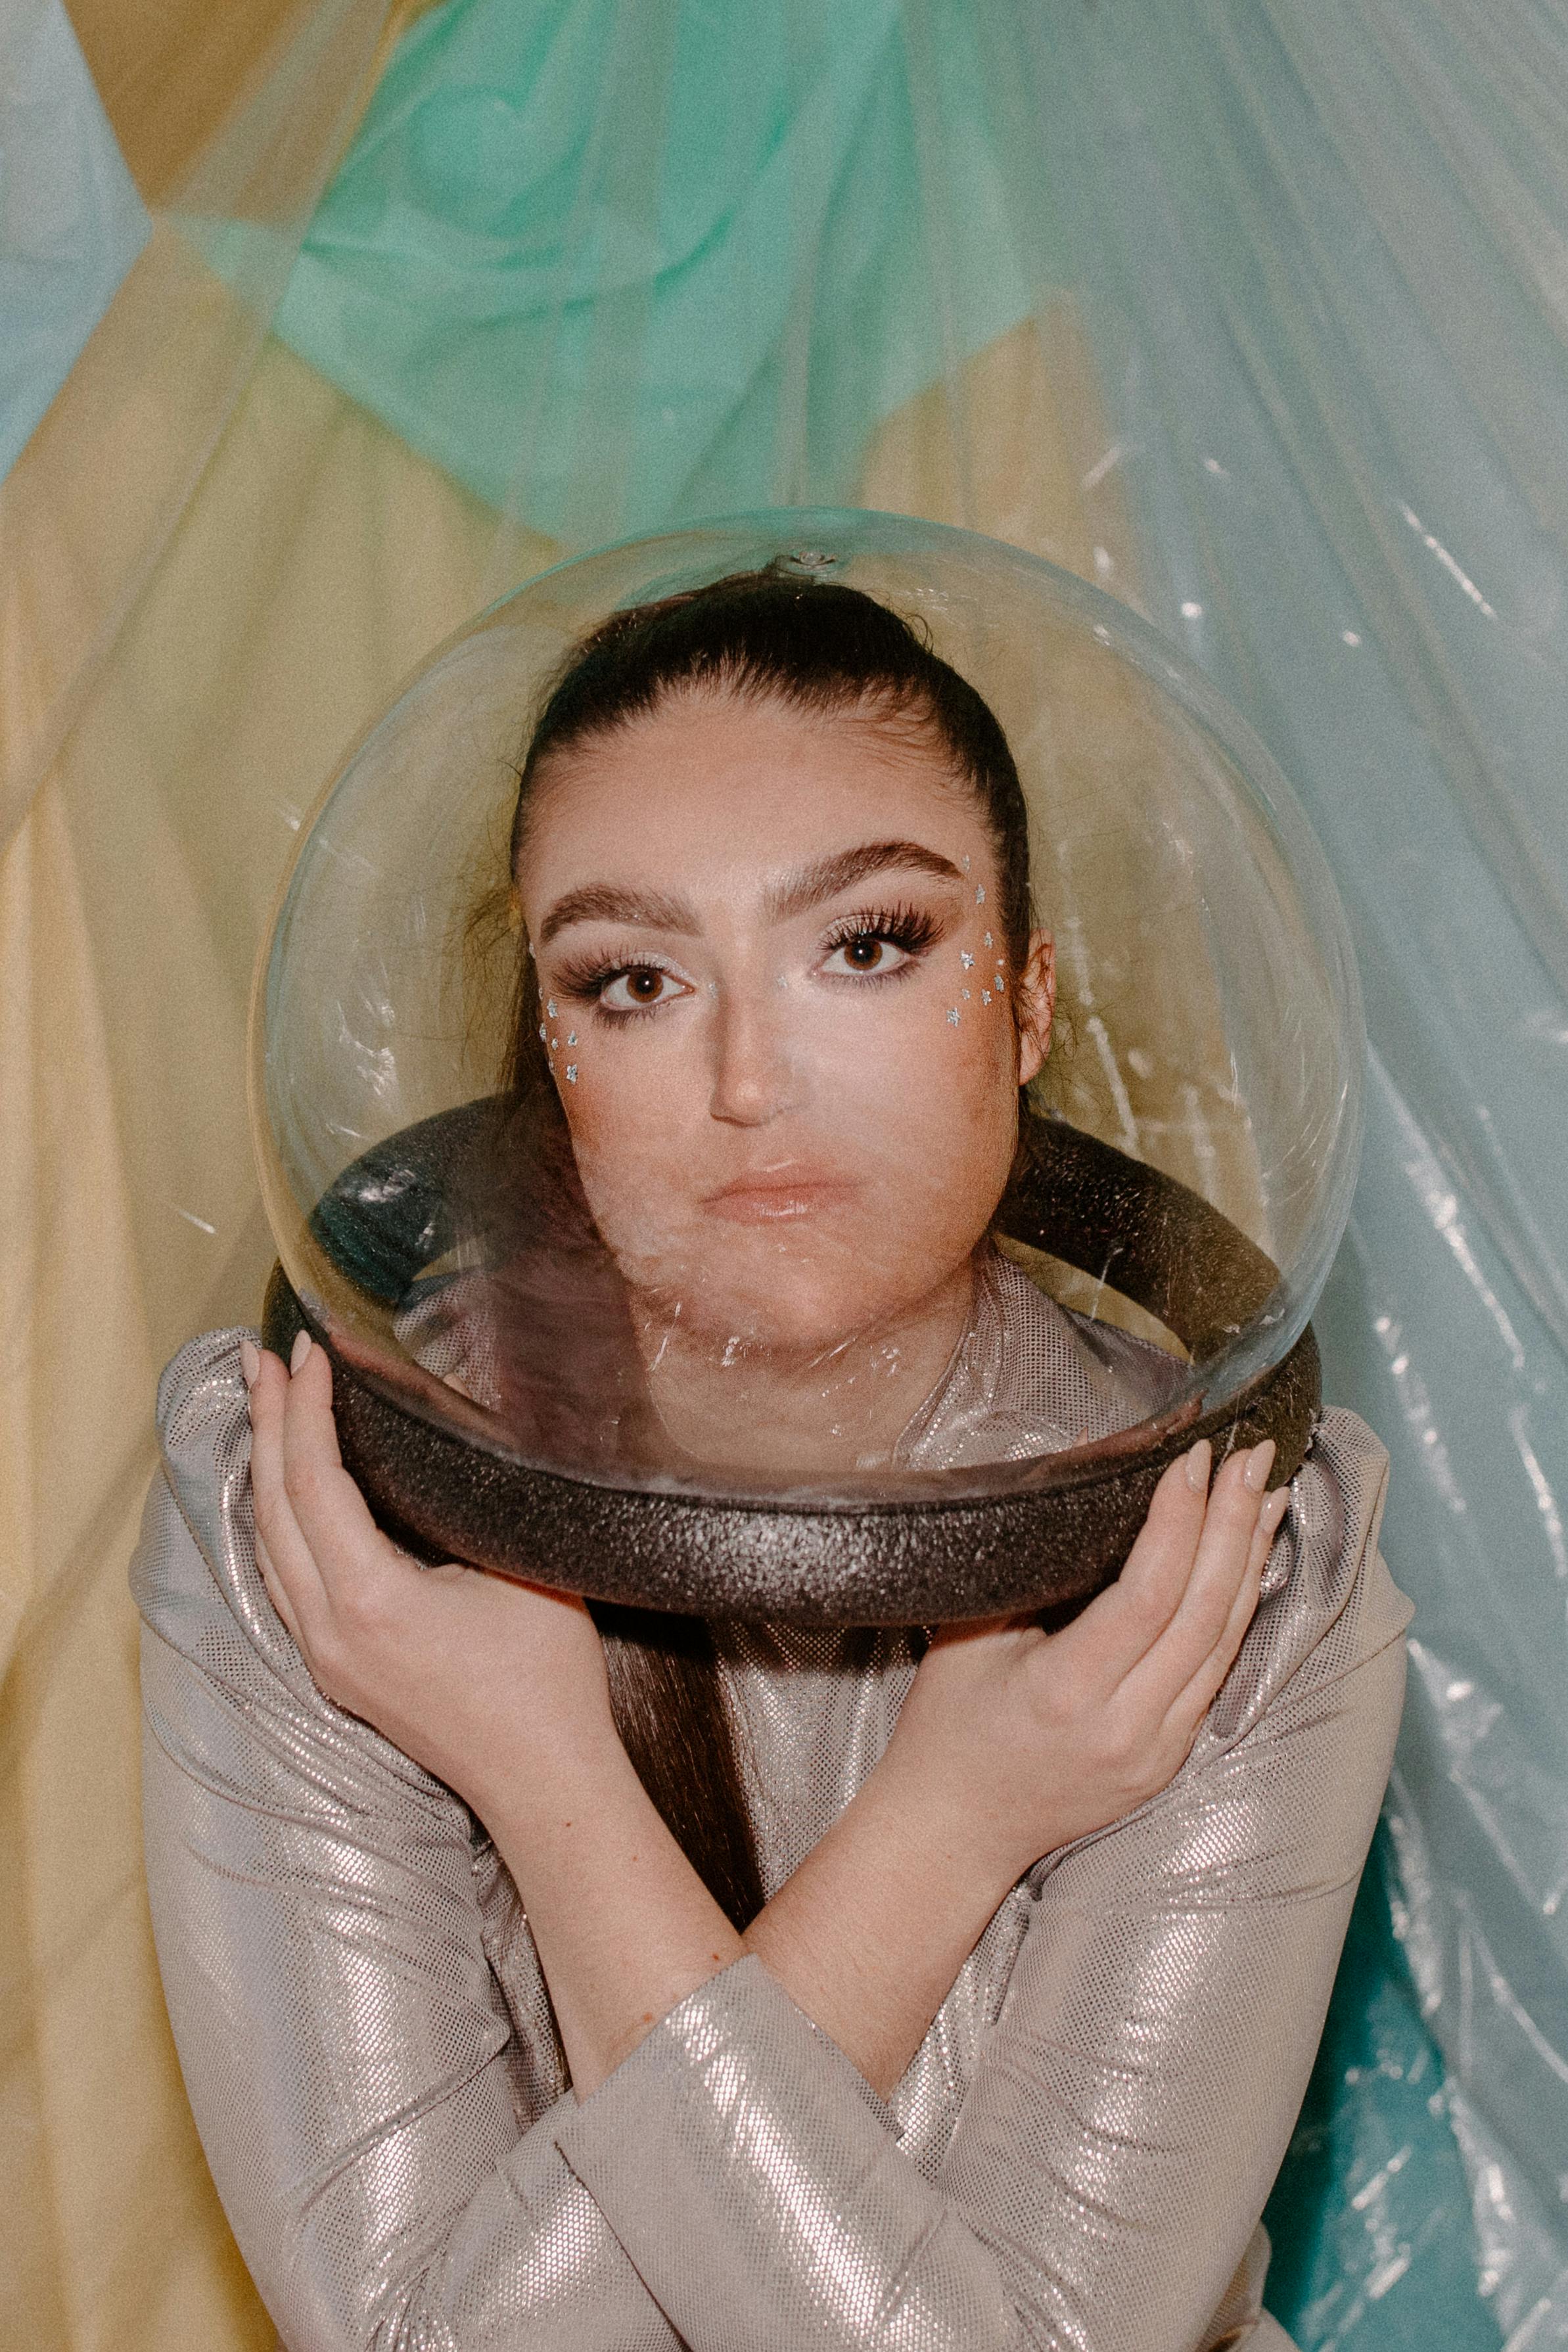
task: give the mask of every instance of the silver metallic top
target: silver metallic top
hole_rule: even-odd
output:
[[[1256,2225],[1304,2090],[1398,1724],[1407,1611],[1374,1549],[1386,1457],[1352,1414],[1330,1412],[1297,1481],[1257,1618],[1184,1768],[1163,1793],[1114,1827],[1042,1859],[1003,1903],[887,2104],[751,1958],[691,1994],[582,2105],[568,2087],[538,1960],[510,1880],[485,1833],[450,1791],[321,1695],[266,1597],[255,1563],[238,1332],[194,1340],[164,1374],[160,1417],[165,1453],[132,1575],[143,1618],[146,1863],[165,1993],[195,2117],[239,2246],[291,2352],[1178,2352],[1281,2336],[1258,2305],[1267,2244]],[[883,1748],[915,1668],[911,1634],[715,1627],[728,1691],[741,1722],[768,1888],[780,1884],[856,1791]]]

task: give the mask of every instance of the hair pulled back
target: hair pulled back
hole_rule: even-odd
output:
[[[975,688],[933,650],[922,628],[858,589],[804,575],[782,562],[612,614],[574,647],[542,698],[521,767],[510,840],[510,873],[515,879],[531,826],[549,793],[552,765],[625,730],[679,698],[734,698],[858,724],[934,754],[983,811],[996,862],[996,917],[1016,987],[1027,964],[1032,920],[1027,810],[1013,753],[997,718]],[[509,1078],[513,1087],[532,1087],[549,1077],[540,1044],[537,986],[531,957],[520,970]]]
[[[934,651],[921,628],[859,590],[805,574],[783,561],[613,614],[573,648],[541,700],[521,766],[510,840],[509,877],[512,885],[559,769],[573,757],[683,698],[734,698],[864,726],[934,754],[980,806],[996,860],[995,919],[1016,989],[1027,965],[1031,927],[1027,814],[1017,770],[1002,727],[980,693]],[[706,1624],[595,1603],[592,1610],[605,1641],[615,1718],[634,1766],[662,1816],[722,1909],[742,1929],[763,1906],[763,1886],[736,1741]],[[533,958],[520,955],[504,1085],[514,1104],[516,1231],[532,1239],[514,1258],[518,1329],[537,1330],[553,1310],[573,1321],[575,1376],[603,1421],[607,1401],[624,1394],[632,1349],[624,1301],[583,1199],[541,1032],[541,1005]],[[522,1398],[519,1365],[508,1402],[522,1425],[543,1429],[571,1404],[559,1393]],[[552,1349],[529,1349],[532,1361],[559,1360]]]

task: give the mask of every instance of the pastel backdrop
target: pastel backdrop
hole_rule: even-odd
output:
[[[28,2345],[211,2352],[273,2340],[205,2175],[161,2006],[138,1865],[135,1630],[123,1572],[154,1454],[149,1411],[157,1367],[193,1329],[254,1317],[268,1259],[244,1119],[242,1030],[258,933],[293,833],[347,741],[443,635],[553,556],[630,530],[763,503],[851,501],[971,524],[1052,557],[1125,598],[1193,653],[1263,733],[1306,799],[1346,897],[1366,986],[1372,1045],[1368,1152],[1350,1234],[1317,1319],[1332,1392],[1369,1415],[1394,1455],[1385,1549],[1418,1608],[1405,1731],[1312,2086],[1273,2201],[1270,2303],[1304,2347],[1535,2352],[1568,2343],[1568,811],[1562,777],[1568,542],[1568,30],[1534,0],[859,0],[460,1],[400,11],[379,0],[15,0],[0,38],[0,1310],[1,2158],[5,2213],[0,2306]]]

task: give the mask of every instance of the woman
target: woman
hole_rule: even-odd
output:
[[[1352,1415],[1330,1413],[1292,1489],[1266,1494],[1270,1449],[1173,1465],[1119,1581],[1068,1624],[808,1634],[720,1624],[688,1640],[458,1565],[421,1571],[381,1535],[336,1456],[328,1361],[304,1339],[290,1368],[222,1333],[177,1358],[162,1398],[166,1464],[134,1573],[145,1619],[148,1867],[168,2002],[199,2126],[242,2250],[289,2347],[528,2347],[545,2352],[825,2346],[974,2352],[1260,2343],[1261,2210],[1304,2087],[1398,1722],[1405,1611],[1374,1550],[1384,1457]],[[526,942],[510,1092],[533,1151],[521,1204],[501,1199],[487,1268],[409,1300],[403,1328],[427,1362],[517,1427],[565,1431],[579,1452],[753,1486],[828,1485],[1023,1457],[1142,1416],[1162,1395],[1162,1359],[1055,1309],[988,1238],[1054,1017],[1050,941],[1030,924],[1025,810],[1008,746],[982,699],[891,614],[853,591],[761,573],[616,617],[580,648],[542,709],[520,780],[510,883]],[[537,1374],[540,1316],[554,1314],[548,1393]]]

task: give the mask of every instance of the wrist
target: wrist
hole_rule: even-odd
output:
[[[917,1841],[928,1869],[938,1869],[976,1905],[984,1906],[987,1919],[1037,1855],[1026,1851],[1012,1806],[1002,1801],[1005,1791],[977,1788],[944,1757],[913,1736],[900,1739],[901,1719],[871,1780],[881,1784],[881,1801]]]
[[[526,1831],[573,1820],[604,1800],[624,1776],[636,1777],[607,1706],[590,1704],[575,1709],[531,1710],[493,1727],[466,1760],[458,1792],[500,1842],[498,1822]]]

